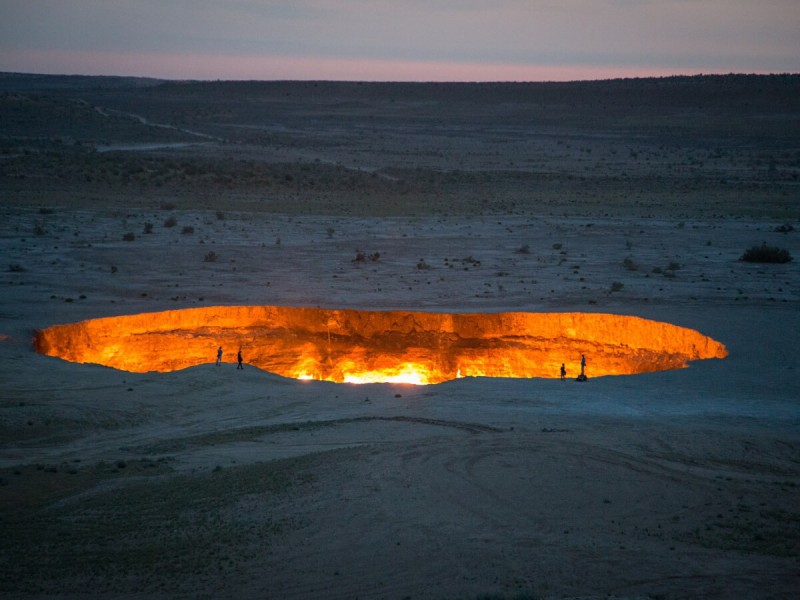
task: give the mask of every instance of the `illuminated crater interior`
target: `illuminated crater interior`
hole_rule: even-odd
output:
[[[581,354],[587,357],[587,377],[644,373],[685,367],[690,360],[727,357],[726,346],[694,330],[636,317],[586,313],[520,313],[455,314],[400,311],[339,310],[269,306],[217,306],[94,319],[72,324],[58,325],[36,332],[34,343],[37,352],[78,363],[93,363],[131,372],[167,372],[216,361],[217,347],[223,347],[223,362],[234,362],[240,347],[246,364],[287,377],[349,383],[387,382],[433,384],[463,377],[557,378],[563,362],[571,378],[578,377]]]

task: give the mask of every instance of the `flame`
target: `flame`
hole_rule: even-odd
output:
[[[571,379],[579,375],[581,355],[587,356],[587,376],[632,374],[686,367],[689,361],[728,356],[724,345],[692,329],[631,316],[590,313],[493,313],[477,314],[343,310],[261,306],[220,306],[103,318],[55,326],[37,332],[33,343],[37,352],[79,363],[94,363],[132,372],[171,371],[216,361],[216,348],[224,347],[223,361],[235,362],[237,348],[242,348],[245,362],[286,377],[351,383],[386,382],[425,385],[466,377],[557,378],[563,362]]]
[[[431,382],[424,366],[407,363],[396,369],[385,369],[370,371],[364,371],[345,374],[343,379],[344,383],[364,384],[367,383],[391,383],[417,385],[427,385]]]

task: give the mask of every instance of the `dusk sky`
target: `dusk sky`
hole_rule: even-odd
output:
[[[529,81],[589,79],[707,73],[800,73],[800,0],[233,0],[0,0],[0,71],[64,74],[134,75],[174,79],[291,79],[433,81]]]

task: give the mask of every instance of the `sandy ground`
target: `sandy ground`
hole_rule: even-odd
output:
[[[107,183],[108,200],[90,185],[83,197],[71,183],[16,180],[0,206],[0,493],[0,592],[7,598],[376,598],[397,599],[549,598],[796,598],[800,592],[800,387],[795,343],[800,326],[800,272],[797,261],[779,266],[739,262],[745,248],[766,241],[800,256],[800,237],[773,229],[797,216],[791,187],[782,187],[775,202],[716,216],[727,190],[710,207],[695,205],[706,183],[640,210],[615,209],[615,184],[585,205],[571,193],[542,205],[478,210],[449,187],[402,215],[377,191],[355,196],[347,211],[330,214],[324,195],[291,189],[280,193],[280,210],[253,209],[253,195],[204,197],[197,208],[184,196],[164,207],[162,195]],[[133,374],[36,355],[31,344],[34,329],[95,317],[189,307],[250,304],[443,311],[591,311],[636,315],[694,328],[726,344],[730,357],[694,363],[687,369],[636,376],[592,378],[585,384],[547,380],[464,379],[434,386],[346,385],[288,380],[253,368],[215,367],[212,347],[208,364],[169,374]],[[377,263],[353,264],[356,251],[381,253]],[[341,150],[316,146],[317,156],[342,158]],[[185,146],[162,150],[180,158]],[[309,215],[304,193],[319,211]],[[566,366],[577,375],[577,357]]]
[[[196,224],[193,235],[160,226],[128,243],[121,234],[159,216],[59,210],[55,232],[33,237],[23,232],[37,211],[6,208],[3,215],[3,254],[26,271],[3,273],[3,479],[4,515],[13,534],[5,539],[4,587],[15,596],[58,594],[181,596],[452,598],[525,593],[537,597],[792,597],[798,587],[798,364],[785,337],[800,328],[796,265],[748,265],[737,260],[741,247],[772,235],[798,253],[796,238],[770,232],[771,225],[743,220],[729,223],[522,218],[331,219],[267,215],[178,212],[177,221]],[[634,314],[696,328],[728,345],[730,358],[693,364],[689,369],[641,376],[592,379],[587,385],[553,380],[464,380],[428,387],[385,385],[354,386],[292,381],[252,369],[201,366],[177,373],[137,375],[34,355],[29,334],[36,328],[95,316],[233,303],[441,310],[585,310]],[[380,262],[366,266],[351,263],[357,249],[381,252]],[[443,260],[479,257],[480,267],[452,269]],[[653,266],[681,263],[672,277],[653,272]],[[221,257],[215,264],[202,261],[209,247]],[[415,266],[421,257],[434,267],[422,273]],[[639,265],[634,272],[622,264],[627,256]],[[611,293],[612,280],[625,286]]]

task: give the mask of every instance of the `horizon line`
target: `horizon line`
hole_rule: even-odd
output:
[[[133,55],[122,52],[99,52],[70,51],[64,52],[39,51],[7,54],[0,58],[0,70],[45,75],[132,77],[170,81],[347,81],[370,82],[569,82],[676,76],[721,75],[743,72],[766,75],[800,73],[790,70],[729,65],[645,65],[585,64],[458,62],[435,60],[400,60],[396,59],[243,55],[233,56],[212,56],[196,54],[144,53]]]
[[[278,77],[272,78],[231,78],[169,77],[159,76],[101,73],[14,71],[0,70],[0,75],[43,77],[69,77],[152,80],[168,83],[341,83],[374,84],[481,84],[585,83],[601,82],[712,77],[799,77],[800,72],[786,71],[717,71],[679,72],[663,74],[615,76],[571,79],[499,79],[493,80],[485,79],[465,80],[441,79],[368,79],[299,77],[295,78]]]

